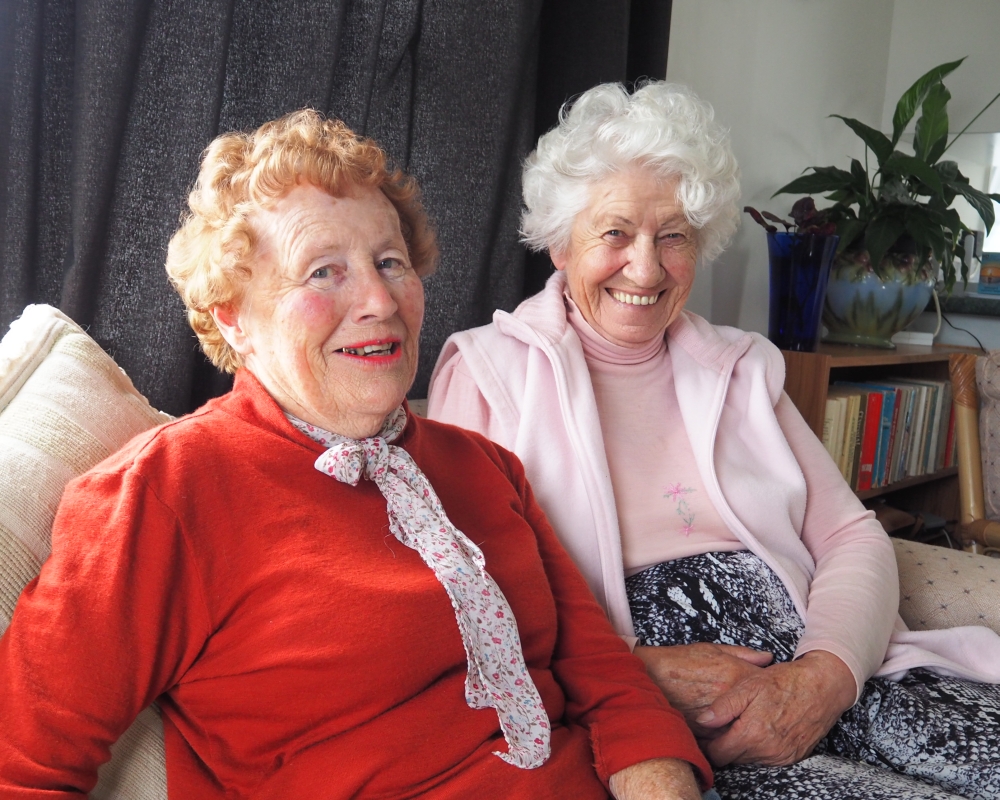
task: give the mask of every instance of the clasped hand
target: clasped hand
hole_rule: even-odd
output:
[[[792,662],[771,665],[772,654],[741,647],[712,644],[696,644],[665,647],[635,647],[636,654],[646,663],[647,669],[673,706],[683,713],[708,757],[716,767],[734,763],[791,764],[808,755],[846,709],[853,705],[857,687],[850,669],[837,657],[825,651],[813,651]]]

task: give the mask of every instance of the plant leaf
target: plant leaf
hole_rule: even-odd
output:
[[[930,87],[922,104],[922,113],[915,126],[914,148],[916,156],[931,165],[945,150],[948,130],[947,104],[951,97],[950,93],[943,84],[937,83]],[[936,151],[936,156],[932,159],[930,155]]]
[[[991,197],[988,195],[966,184],[958,183],[953,183],[952,185],[969,203],[976,211],[986,226],[986,232],[989,233],[992,228],[995,221],[995,214]]]
[[[905,221],[894,214],[885,214],[877,217],[870,222],[865,232],[865,246],[870,256],[872,267],[877,270],[885,254],[905,230]]]
[[[863,196],[869,193],[869,184],[867,172],[864,167],[858,159],[851,159],[851,172],[853,180],[853,188],[858,195]]]
[[[843,252],[851,247],[859,238],[864,231],[866,226],[863,221],[856,219],[842,219],[837,224],[837,232],[840,237],[837,250],[838,253]]]
[[[926,184],[935,194],[940,194],[945,190],[940,177],[934,169],[919,158],[895,151],[886,162],[883,172],[898,174],[908,177],[914,177]]]
[[[816,168],[812,166],[813,174],[802,176],[785,185],[774,193],[772,197],[784,193],[813,194],[852,188],[853,176],[849,172],[832,167]]]
[[[879,166],[893,153],[893,144],[886,135],[877,130],[866,125],[855,119],[845,117],[837,114],[829,115],[838,118],[845,122],[864,142],[872,151],[875,155]]]
[[[883,180],[879,193],[881,202],[897,203],[905,205],[915,205],[919,202],[910,196],[907,186],[901,177],[895,175],[891,175]]]
[[[907,210],[904,219],[906,232],[926,251],[930,249],[940,260],[943,256],[947,245],[947,241],[940,225],[935,222],[921,205]]]
[[[923,101],[931,87],[936,84],[958,67],[966,59],[962,58],[956,61],[942,64],[932,69],[919,78],[901,97],[897,104],[893,119],[893,134],[891,144],[894,148],[907,125],[913,117],[918,107],[922,105]]]
[[[795,223],[787,221],[765,210],[765,211],[760,212],[762,217],[772,222],[778,223],[784,226],[786,232],[795,227]]]
[[[760,212],[756,209],[747,205],[743,210],[746,213],[750,214],[754,221],[766,229],[770,233],[776,233],[778,228],[766,222]]]
[[[825,196],[826,199],[837,203],[848,204],[858,202],[857,195],[851,190],[838,190]]]
[[[932,167],[940,176],[945,181],[955,180],[960,175],[957,163],[949,160],[937,163]]]

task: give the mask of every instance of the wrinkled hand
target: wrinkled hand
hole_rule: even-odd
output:
[[[612,794],[616,800],[700,800],[701,796],[691,765],[686,761],[670,758],[658,758],[637,763],[611,775],[609,783]]]
[[[851,671],[839,658],[825,651],[812,651],[793,662],[776,664],[746,678],[716,700],[697,720],[698,725],[717,731],[714,738],[703,737],[702,747],[715,767],[733,763],[756,763],[774,766],[792,764],[808,755],[846,709],[855,703],[857,686]]]
[[[760,673],[772,660],[771,654],[744,647],[707,643],[688,645],[666,646],[636,646],[633,652],[644,661],[647,671],[663,692],[672,706],[683,714],[696,736],[701,738],[719,735],[718,727],[706,728],[697,723],[696,719],[718,699],[742,681]]]

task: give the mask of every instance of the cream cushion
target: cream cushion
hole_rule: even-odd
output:
[[[171,418],[152,408],[114,361],[74,322],[51,306],[29,305],[0,342],[0,633],[8,627],[18,596],[25,585],[35,577],[49,553],[51,527],[65,484],[116,451],[135,435]],[[89,797],[102,799],[161,800],[167,797],[162,723],[155,707],[146,708],[113,748],[111,761],[100,769],[100,781]]]
[[[900,579],[900,615],[911,630],[928,630],[969,625],[983,625],[1000,633],[1000,559],[929,545],[897,539],[893,539]]]

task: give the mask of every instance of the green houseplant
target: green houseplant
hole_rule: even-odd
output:
[[[1000,195],[990,195],[973,188],[954,161],[943,159],[949,148],[999,96],[999,92],[950,142],[947,106],[951,96],[942,80],[965,60],[961,59],[935,67],[920,78],[900,97],[895,110],[891,137],[854,119],[835,114],[865,143],[864,162],[852,158],[849,171],[835,167],[810,167],[807,173],[777,190],[772,196],[785,193],[824,195],[833,204],[820,210],[800,200],[794,224],[765,213],[766,218],[793,227],[836,232],[840,236],[823,318],[835,341],[892,347],[887,338],[910,323],[926,306],[940,266],[945,290],[950,292],[959,275],[954,261],[963,250],[964,237],[970,232],[952,203],[963,196],[990,230],[994,222],[993,200],[1000,202]],[[919,110],[914,131],[912,155],[897,149],[904,131]],[[773,230],[758,213],[748,208],[758,222]],[[967,280],[967,266],[961,262],[960,277]]]

